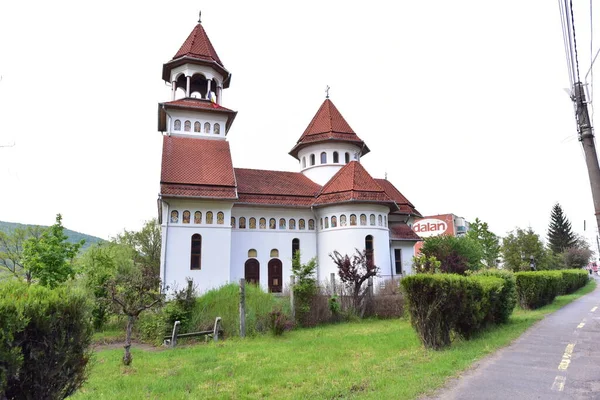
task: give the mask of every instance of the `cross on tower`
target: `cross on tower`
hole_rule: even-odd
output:
[[[329,99],[329,92],[330,88],[327,84],[326,88],[325,93],[326,91],[326,99]]]

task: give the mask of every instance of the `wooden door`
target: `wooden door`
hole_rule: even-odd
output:
[[[276,258],[269,260],[268,267],[268,280],[269,292],[278,293],[282,292],[282,264],[280,260]]]
[[[248,283],[259,285],[260,283],[260,265],[257,259],[248,259],[245,263],[245,273],[244,277],[247,284]]]

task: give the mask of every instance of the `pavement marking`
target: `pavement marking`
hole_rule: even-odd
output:
[[[566,381],[566,377],[559,375],[557,375],[552,386],[551,390],[554,391],[563,391],[565,382]]]
[[[561,361],[558,367],[559,370],[567,370],[568,367],[571,361],[571,358],[572,354],[575,344],[573,343],[569,343],[566,347]]]
[[[577,327],[579,329],[583,328],[585,326],[585,322],[581,322]]]
[[[592,308],[591,311],[591,312],[595,312],[598,307],[596,306]]]

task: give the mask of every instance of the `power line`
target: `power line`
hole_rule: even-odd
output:
[[[579,68],[578,55],[575,30],[574,15],[572,5],[572,0],[570,0],[570,6],[569,4],[571,19],[571,26],[573,34],[573,46],[575,55],[575,59],[577,76],[577,82],[581,82],[580,77]]]

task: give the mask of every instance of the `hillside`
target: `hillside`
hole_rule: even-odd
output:
[[[64,232],[68,237],[68,241],[74,243],[81,241],[82,239],[85,240],[85,243],[81,250],[85,250],[86,249],[93,244],[104,241],[103,239],[93,236],[73,231],[65,228]],[[33,225],[29,225],[17,223],[10,222],[0,221],[0,231],[8,233],[12,232],[14,229],[19,228],[23,229]]]

